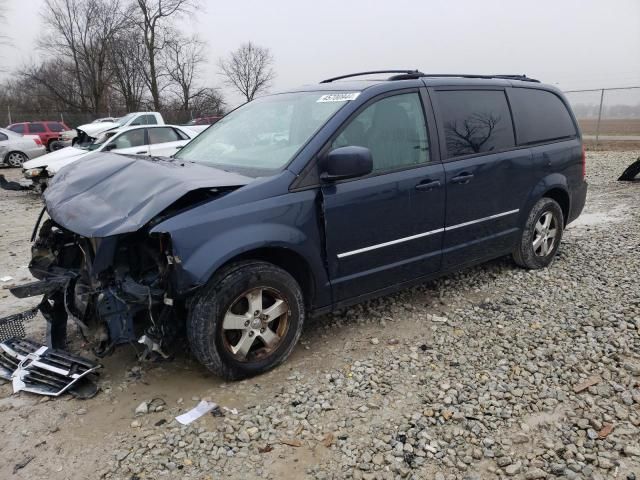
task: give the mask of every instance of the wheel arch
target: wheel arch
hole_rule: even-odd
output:
[[[571,198],[566,177],[558,172],[547,176],[540,180],[531,191],[528,197],[525,207],[521,213],[520,217],[522,226],[525,223],[529,213],[538,200],[544,197],[550,198],[556,201],[562,209],[564,226],[567,225],[569,216],[571,209]]]
[[[561,208],[563,213],[563,218],[564,226],[566,227],[568,220],[570,212],[570,197],[568,191],[562,188],[558,187],[554,187],[546,191],[542,196],[543,197],[551,198],[557,202]]]
[[[304,256],[294,250],[285,247],[277,246],[271,246],[257,248],[243,252],[229,258],[214,271],[211,276],[212,277],[218,272],[232,264],[242,261],[251,260],[258,260],[267,262],[275,265],[281,268],[290,274],[298,283],[302,290],[306,307],[311,308],[316,293],[315,279],[310,264]]]

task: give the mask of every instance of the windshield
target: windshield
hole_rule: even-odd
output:
[[[130,113],[122,117],[115,119],[114,122],[121,126],[123,126],[130,120],[138,114],[135,113]]]
[[[180,150],[174,157],[251,176],[264,176],[272,174],[286,166],[297,152],[331,116],[349,101],[357,97],[357,92],[298,92],[264,97],[248,103],[223,118],[202,133]]]
[[[84,148],[92,151],[97,149],[105,143],[117,133],[117,131],[109,130],[98,135],[96,139],[90,144]]]

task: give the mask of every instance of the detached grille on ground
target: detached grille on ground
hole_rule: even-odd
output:
[[[87,376],[102,366],[88,359],[59,350],[50,349],[27,339],[14,338],[0,343],[0,377],[13,382],[14,393],[22,390],[45,395],[57,396],[67,391],[79,389],[82,383],[87,380]]]

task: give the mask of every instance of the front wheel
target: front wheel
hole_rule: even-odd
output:
[[[271,369],[283,362],[292,352],[301,334],[305,316],[303,296],[298,283],[288,272],[270,263],[259,261],[246,261],[231,265],[215,275],[205,289],[194,301],[187,324],[187,333],[191,347],[197,359],[208,369],[226,379],[233,380],[250,377]]]
[[[527,219],[519,244],[513,253],[514,260],[518,265],[530,269],[539,269],[548,266],[553,259],[559,247],[563,233],[564,219],[562,209],[556,201],[550,198],[542,197],[533,207]]]

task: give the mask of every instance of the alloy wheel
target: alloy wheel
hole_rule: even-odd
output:
[[[535,229],[533,241],[533,248],[535,255],[544,257],[550,254],[553,250],[555,246],[556,238],[558,232],[556,219],[551,211],[545,211],[539,218],[535,225]]]
[[[24,162],[26,161],[26,157],[22,153],[16,152],[11,152],[7,158],[7,163],[12,167],[21,167]]]
[[[283,295],[274,289],[262,287],[250,289],[233,301],[224,316],[222,326],[223,344],[228,353],[232,355],[236,360],[245,362],[258,360],[267,356],[274,352],[281,343],[289,328],[291,315],[290,308]]]

